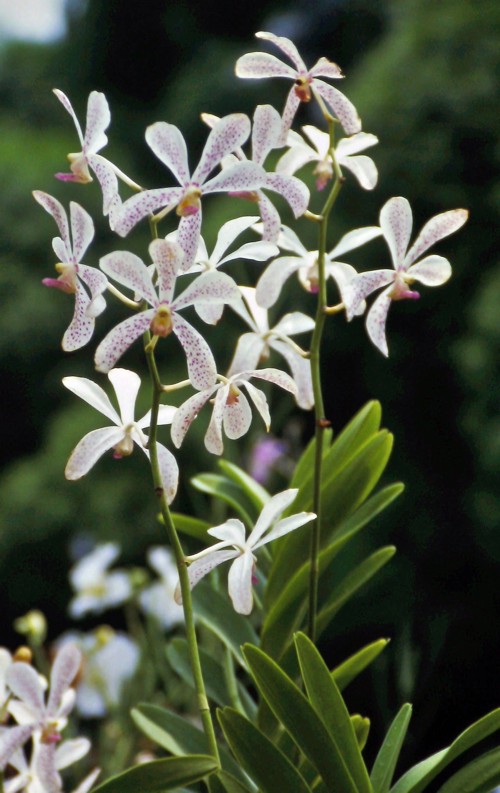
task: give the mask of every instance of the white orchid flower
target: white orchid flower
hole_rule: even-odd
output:
[[[296,271],[300,282],[306,291],[314,293],[318,292],[318,251],[308,251],[293,230],[283,226],[277,243],[280,248],[292,254],[279,257],[273,260],[261,275],[256,288],[256,299],[258,304],[264,308],[269,308],[278,300],[284,283]],[[335,258],[362,246],[383,233],[378,226],[369,226],[353,230],[345,234],[325,257],[325,277],[334,279],[343,301],[345,287],[358,274],[354,267]],[[362,313],[364,307],[360,306],[357,312]]]
[[[316,187],[319,192],[324,189],[333,176],[333,164],[330,152],[330,135],[323,131],[311,125],[304,125],[302,129],[311,142],[312,146],[300,135],[293,130],[289,130],[287,139],[288,151],[281,157],[276,166],[277,173],[291,175],[308,163],[317,163],[313,173],[316,177]],[[363,132],[359,132],[350,137],[340,139],[335,147],[335,156],[339,165],[351,171],[363,189],[371,190],[376,186],[378,178],[378,172],[374,162],[370,157],[358,153],[378,143],[378,139],[375,135]]]
[[[271,349],[284,357],[288,364],[297,387],[297,404],[308,411],[314,404],[314,398],[312,386],[310,360],[304,357],[290,337],[294,335],[311,331],[315,326],[315,320],[301,312],[292,312],[283,316],[275,326],[269,328],[268,311],[257,304],[254,288],[248,287],[240,287],[245,302],[232,307],[247,323],[253,332],[243,334],[238,341],[234,356],[228,371],[228,376],[243,371],[257,369],[259,362],[268,358]]]
[[[142,430],[150,425],[150,412],[136,422],[134,418],[135,404],[141,380],[137,374],[128,370],[116,368],[108,373],[108,377],[115,391],[120,412],[116,411],[105,392],[102,388],[89,379],[80,377],[65,377],[62,382],[66,387],[112,421],[114,426],[98,429],[90,432],[77,444],[68,461],[65,471],[66,479],[77,480],[86,474],[106,451],[113,449],[116,459],[132,454],[135,442],[149,459],[148,439]],[[166,497],[170,504],[176,493],[179,473],[177,463],[172,453],[161,444],[157,443],[160,470]],[[170,424],[176,411],[174,407],[163,405],[159,410],[158,425]]]
[[[251,613],[253,603],[252,582],[256,560],[254,554],[260,547],[308,523],[316,517],[315,513],[303,512],[280,519],[281,515],[293,502],[297,494],[298,489],[288,489],[270,498],[264,507],[250,534],[246,539],[244,524],[238,519],[230,519],[224,523],[208,530],[209,534],[221,541],[210,547],[187,558],[189,582],[192,588],[214,568],[225,561],[234,560],[230,568],[228,578],[228,590],[236,612],[246,615]],[[176,591],[176,601],[181,602],[180,585]]]
[[[281,137],[278,145],[285,145],[286,137],[300,103],[310,101],[313,95],[319,95],[340,122],[345,131],[349,135],[359,132],[361,128],[361,122],[354,106],[341,92],[318,78],[341,79],[343,75],[339,67],[334,63],[322,57],[308,70],[296,47],[288,38],[280,37],[268,32],[257,32],[256,37],[270,42],[280,49],[292,62],[295,69],[272,55],[260,52],[249,53],[239,58],[236,64],[236,73],[237,77],[256,79],[272,77],[280,77],[291,79],[294,84],[289,92],[283,113]]]
[[[4,783],[4,793],[17,793],[21,791],[28,793],[62,793],[63,789],[62,781],[58,772],[77,762],[89,752],[92,743],[86,738],[78,738],[62,742],[55,749],[51,771],[49,775],[43,764],[43,751],[40,752],[41,744],[39,738],[33,736],[33,744],[29,765],[22,751],[18,751],[11,758],[9,764],[17,772],[14,776],[10,776]],[[94,769],[72,793],[88,793],[100,772],[100,769]]]
[[[70,582],[76,594],[69,605],[69,612],[70,616],[77,619],[89,613],[99,613],[124,603],[132,596],[132,584],[129,576],[125,571],[117,570],[109,572],[109,568],[120,554],[120,546],[115,543],[106,543],[99,545],[92,551],[77,562],[70,571],[69,576]]]
[[[177,567],[172,553],[169,549],[161,547],[150,548],[147,554],[148,562],[160,578],[148,586],[140,593],[139,600],[141,607],[145,613],[152,616],[167,630],[184,621],[184,614],[182,608],[174,601],[174,594],[178,578]]]
[[[415,281],[431,287],[444,284],[451,275],[451,265],[447,259],[438,255],[431,255],[420,259],[421,255],[432,245],[461,228],[468,218],[468,211],[464,209],[455,209],[436,215],[425,224],[412,246],[408,249],[412,228],[412,211],[409,203],[404,197],[395,197],[388,200],[380,212],[380,226],[390,251],[394,270],[384,269],[359,274],[349,284],[344,295],[348,319],[352,318],[365,298],[379,288],[386,287],[372,305],[367,315],[366,325],[369,337],[374,344],[384,355],[389,356],[385,328],[388,311],[392,301],[406,299],[416,299],[421,296],[410,288]]]
[[[271,419],[265,394],[248,381],[252,378],[261,379],[275,384],[297,396],[297,386],[290,376],[278,369],[269,368],[260,370],[253,370],[236,373],[228,377],[219,376],[221,382],[192,396],[178,408],[172,422],[171,435],[174,445],[179,449],[191,424],[207,401],[215,394],[213,413],[204,440],[205,446],[211,453],[220,455],[223,451],[222,429],[229,439],[239,439],[249,430],[252,418],[252,412],[248,401],[241,389],[245,388],[249,396],[262,418],[268,432]]]

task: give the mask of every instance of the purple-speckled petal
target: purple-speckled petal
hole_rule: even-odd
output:
[[[255,52],[246,54],[239,58],[236,64],[235,72],[238,77],[245,78],[256,79],[274,77],[283,77],[292,79],[296,79],[296,70],[284,63],[274,56],[267,53]]]
[[[299,407],[309,411],[314,405],[314,397],[312,385],[310,360],[304,358],[287,343],[278,339],[271,339],[270,346],[284,357],[287,362],[292,374],[293,379],[297,387],[297,393],[296,400]]]
[[[376,347],[387,357],[388,351],[385,328],[388,311],[392,301],[390,296],[391,288],[383,291],[374,302],[368,313],[366,321],[366,326],[369,337]]]
[[[242,298],[239,290],[233,279],[225,273],[215,271],[211,271],[201,275],[195,279],[173,303],[172,308],[177,311],[195,303],[214,303],[238,301]]]
[[[290,206],[294,214],[295,218],[297,218],[304,214],[308,206],[310,194],[306,185],[300,180],[295,177],[283,175],[276,173],[270,173],[267,176],[264,188],[273,190],[283,196]]]
[[[247,377],[251,377],[264,380],[268,382],[271,382],[288,391],[296,397],[297,388],[292,378],[284,372],[275,368],[266,368],[264,369],[241,373]]]
[[[343,78],[344,76],[339,66],[333,62],[322,56],[309,71],[309,75],[312,77],[326,77],[332,79],[336,79]]]
[[[312,89],[317,91],[329,106],[342,125],[345,132],[349,135],[357,133],[361,130],[361,122],[356,109],[347,97],[337,89],[321,80],[314,78],[312,84]]]
[[[79,442],[73,451],[69,459],[65,469],[65,477],[69,480],[77,480],[86,474],[103,454],[112,448],[124,438],[124,432],[122,427],[105,427],[90,432]]]
[[[122,322],[110,331],[98,347],[95,354],[95,364],[97,371],[106,373],[113,368],[115,364],[132,343],[143,333],[148,329],[155,314],[155,310],[151,309],[130,317]]]
[[[256,291],[256,299],[259,305],[265,308],[271,307],[277,300],[279,296],[283,285],[293,272],[296,272],[304,262],[302,258],[295,256],[286,256],[275,259],[266,269],[262,274],[257,284]]]
[[[17,698],[19,698],[33,716],[33,720],[36,721],[42,718],[45,710],[43,691],[39,677],[35,670],[29,665],[23,662],[16,662],[8,667],[5,677],[5,682]]]
[[[135,226],[139,222],[148,215],[153,213],[161,208],[172,210],[180,201],[184,194],[184,189],[179,187],[172,188],[159,188],[145,191],[133,196],[123,203],[122,207],[116,214],[114,218],[113,227],[114,231],[124,238]]]
[[[437,255],[430,255],[409,267],[407,272],[408,276],[427,286],[438,286],[443,284],[451,277],[451,266],[449,261],[444,257]]]
[[[121,200],[118,194],[118,180],[110,162],[98,154],[93,154],[88,157],[88,165],[94,172],[100,185],[103,196],[103,215],[109,215],[113,222],[122,205]]]
[[[84,143],[84,139],[81,127],[77,117],[68,98],[61,90],[57,89],[53,89],[53,92],[62,104],[65,109],[71,116],[75,125],[80,142],[83,148]]]
[[[187,272],[194,263],[198,248],[202,219],[202,209],[192,215],[181,217],[177,234],[177,242],[184,253],[184,258],[180,272]]]
[[[421,256],[421,254],[438,241],[460,229],[468,219],[468,211],[464,209],[455,209],[437,215],[432,218],[425,224],[414,243],[408,252],[405,259],[404,265],[406,269]]]
[[[110,277],[131,290],[137,295],[144,299],[151,305],[156,306],[158,303],[158,298],[148,269],[139,257],[132,253],[127,251],[115,251],[103,257],[100,261],[100,268]]]
[[[69,233],[68,221],[66,212],[62,205],[57,199],[42,191],[37,190],[32,192],[35,199],[54,219],[59,229],[64,247],[65,256],[60,256],[61,260],[67,262],[72,261],[72,248]],[[56,256],[63,251],[56,252]]]
[[[252,401],[260,415],[266,427],[266,431],[269,431],[271,422],[271,418],[267,401],[265,394],[251,383],[247,381],[240,384],[245,387]]]
[[[209,134],[198,165],[192,177],[192,183],[202,185],[211,171],[220,163],[222,159],[244,143],[250,135],[251,126],[250,119],[245,114],[235,113],[223,117],[214,125]]]
[[[287,97],[282,116],[282,128],[280,137],[278,141],[278,146],[285,146],[289,130],[292,124],[301,101],[297,95],[293,86]]]
[[[206,303],[204,304],[194,304],[195,311],[202,320],[207,324],[216,325],[220,320],[222,316],[224,308],[224,303]]]
[[[412,227],[412,214],[409,202],[404,197],[395,197],[388,200],[380,212],[380,224],[385,238],[390,250],[394,268],[397,269],[403,269],[403,264],[411,235]]]
[[[173,326],[173,331],[179,340],[183,348],[186,355],[188,370],[188,375],[193,387],[200,391],[215,385],[217,370],[213,355],[205,339],[193,327],[177,314],[173,314],[172,318]]]
[[[72,320],[64,334],[62,342],[62,347],[65,352],[70,352],[79,349],[89,342],[92,336],[95,325],[95,319],[87,314],[91,302],[86,292],[79,282],[77,284],[75,298],[75,308]]]
[[[94,236],[94,225],[91,217],[80,205],[75,202],[70,202],[70,208],[71,230],[73,245],[73,257],[76,262],[80,262]]]
[[[209,573],[217,566],[224,562],[235,558],[240,552],[236,550],[223,550],[216,551],[194,561],[189,565],[188,570],[189,583],[191,589],[204,577]],[[174,596],[175,600],[178,604],[182,604],[182,599],[179,585]]]
[[[111,119],[109,107],[106,99],[103,93],[93,91],[89,96],[87,108],[86,127],[83,149],[86,155],[96,153],[106,145],[108,141],[105,131],[110,123]]]
[[[183,263],[184,255],[182,248],[177,243],[161,239],[157,239],[152,241],[149,247],[149,251],[151,258],[155,265],[158,276],[159,296],[160,302],[171,302],[174,291],[177,275],[181,268]]]
[[[211,387],[193,395],[177,409],[172,421],[171,432],[172,441],[177,448],[180,448],[184,438],[191,424],[197,416],[199,412],[214,392],[215,388]]]
[[[229,439],[238,439],[248,432],[252,419],[252,412],[246,396],[240,391],[239,397],[225,406],[223,417],[223,425],[224,431]]]
[[[281,225],[281,219],[278,211],[270,199],[266,196],[262,190],[258,190],[259,201],[258,205],[261,216],[263,228],[262,231],[262,240],[268,242],[277,243],[279,237]]]
[[[181,185],[186,186],[190,179],[187,150],[185,142],[181,132],[176,126],[163,122],[157,122],[146,129],[146,141],[154,153],[166,166],[172,173]]]
[[[34,769],[33,776],[35,777],[44,793],[59,793],[62,789],[62,781],[56,767],[55,754],[56,747],[55,744],[44,743],[40,742],[37,747],[35,756],[33,761]]]
[[[281,130],[281,117],[274,107],[270,105],[258,105],[255,111],[253,120],[252,137],[252,160],[259,165],[263,164],[269,152],[277,145]]]
[[[229,393],[229,385],[225,385],[218,390],[215,398],[213,410],[204,440],[205,446],[209,452],[219,455],[223,454],[222,426],[223,418],[227,400]]]
[[[179,475],[179,470],[177,462],[172,453],[165,447],[161,444],[157,442],[157,450],[160,473],[165,494],[169,505],[175,497],[177,491]],[[150,460],[150,451],[141,445],[141,448]]]
[[[47,707],[47,714],[49,718],[55,716],[60,708],[62,703],[63,696],[70,686],[79,670],[82,659],[82,655],[76,644],[66,643],[58,652],[53,664],[50,679],[50,692]]]
[[[346,308],[347,319],[350,321],[356,313],[359,304],[369,295],[374,291],[387,285],[392,283],[395,278],[395,272],[387,269],[381,269],[359,274],[344,288],[344,300]]]
[[[266,172],[258,165],[249,161],[244,161],[223,169],[220,173],[210,180],[204,186],[203,191],[203,195],[214,192],[233,192],[257,190],[265,184],[266,178]]]
[[[12,727],[4,728],[0,734],[0,771],[3,771],[15,752],[28,741],[33,731],[32,725],[17,725]]]
[[[271,42],[281,50],[294,64],[299,71],[307,72],[307,68],[296,47],[290,39],[283,37],[277,36],[269,32],[260,31],[255,34],[257,38]]]
[[[81,264],[77,264],[77,275],[86,285],[89,289],[92,297],[92,302],[106,290],[108,282],[105,275],[95,268]],[[100,311],[97,312],[91,309],[91,315],[94,317],[101,313],[105,309],[105,302]]]
[[[238,614],[247,615],[251,614],[253,604],[252,576],[254,563],[252,554],[248,549],[235,559],[230,568],[228,576],[228,590],[234,609]]]

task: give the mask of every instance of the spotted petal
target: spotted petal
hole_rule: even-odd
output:
[[[211,418],[204,440],[205,446],[210,453],[219,455],[223,453],[222,426],[224,412],[229,392],[229,385],[225,385],[219,389],[215,397],[214,406]]]
[[[270,105],[258,105],[255,111],[253,120],[252,137],[252,160],[258,164],[262,165],[268,154],[277,144],[281,129],[281,117],[274,107]]]
[[[53,89],[53,92],[66,110],[71,116],[75,125],[80,142],[83,148],[84,143],[84,139],[82,131],[80,124],[69,99],[61,90],[57,89]]]
[[[237,550],[223,550],[216,551],[192,562],[188,568],[188,576],[191,589],[204,577],[216,567],[224,562],[234,558],[240,554]],[[178,584],[174,596],[176,603],[182,604],[182,596],[180,591],[180,587]]]
[[[349,135],[359,132],[361,129],[361,122],[356,109],[347,97],[337,89],[321,80],[314,78],[312,84],[313,90],[316,90],[329,106],[342,125],[345,132]]]
[[[97,371],[106,373],[115,366],[115,364],[133,342],[150,327],[151,322],[155,314],[155,309],[150,309],[128,318],[111,330],[99,345],[96,351],[94,360]]]
[[[385,238],[390,250],[394,268],[397,269],[402,269],[411,234],[412,228],[412,214],[409,202],[404,197],[395,197],[388,200],[380,212],[380,224]]]
[[[347,319],[351,320],[356,313],[359,305],[366,297],[374,291],[393,282],[395,277],[394,271],[382,269],[359,274],[344,289],[343,299],[346,306]]]
[[[310,70],[309,73],[311,77],[326,77],[332,79],[338,79],[344,76],[339,66],[333,62],[322,56]]]
[[[62,705],[64,696],[74,679],[80,667],[82,659],[81,653],[75,644],[67,643],[59,650],[53,663],[50,680],[50,692],[47,707],[47,715],[54,718]]]
[[[203,194],[218,192],[241,192],[257,190],[265,184],[266,178],[266,173],[263,168],[255,163],[248,161],[244,161],[223,169],[222,171],[206,183],[203,188]]]
[[[451,277],[451,267],[450,263],[446,258],[436,255],[430,255],[409,267],[407,274],[412,278],[427,286],[438,286],[443,284]]]
[[[106,145],[108,141],[105,131],[109,125],[111,120],[110,112],[108,104],[104,94],[96,91],[92,91],[89,96],[87,108],[86,127],[83,150],[87,153],[96,153]]]
[[[172,173],[180,184],[184,186],[190,181],[190,177],[186,144],[181,132],[176,126],[163,122],[157,122],[147,128],[146,133],[146,141],[154,153]]]
[[[62,342],[62,347],[64,351],[69,352],[79,349],[83,346],[88,343],[93,333],[95,325],[95,321],[93,317],[88,315],[91,302],[86,292],[78,281],[76,288],[75,297],[75,307],[73,317],[70,324],[64,334]]]
[[[158,299],[152,281],[151,276],[146,266],[138,256],[128,251],[115,251],[103,257],[100,261],[100,267],[108,276],[112,278],[120,284],[128,288],[141,298],[147,301],[150,305],[154,305],[158,303]]]
[[[69,480],[75,480],[79,479],[87,473],[104,453],[112,448],[124,439],[124,430],[120,427],[107,427],[92,431],[86,435],[77,445],[73,451],[69,459],[65,469],[65,477]]]
[[[302,181],[293,176],[289,176],[276,173],[270,173],[267,176],[264,188],[270,189],[284,197],[290,206],[296,218],[304,214],[308,206],[310,194],[308,189]]]
[[[247,433],[250,427],[252,419],[252,413],[248,401],[242,391],[234,402],[230,402],[226,404],[223,415],[223,423],[224,431],[229,439],[238,439]]]
[[[366,322],[366,326],[370,339],[379,350],[387,357],[388,355],[388,348],[386,338],[385,328],[388,311],[392,301],[390,295],[391,287],[382,292],[380,296],[375,300],[368,313]]]
[[[432,218],[425,224],[413,245],[408,252],[405,259],[405,267],[416,261],[420,255],[432,245],[461,228],[467,220],[468,216],[468,211],[464,209],[455,209],[437,215]]]
[[[289,38],[277,36],[269,32],[260,31],[255,34],[257,38],[271,42],[281,50],[294,64],[298,70],[304,72],[308,70],[296,47]]]
[[[123,238],[144,218],[162,208],[167,212],[173,209],[181,200],[184,194],[184,188],[180,187],[175,187],[171,188],[158,188],[144,191],[132,197],[125,201],[114,219],[113,226],[113,230]]]
[[[253,52],[244,55],[238,59],[235,69],[236,76],[243,78],[256,79],[274,77],[283,77],[292,79],[296,79],[296,70],[281,61],[271,54],[259,52]]]
[[[173,317],[173,331],[179,340],[184,350],[187,361],[189,379],[194,388],[201,390],[208,388],[215,383],[217,371],[215,361],[212,353],[207,343],[200,333],[176,313]]]
[[[6,682],[8,686],[17,698],[21,700],[23,705],[27,708],[26,715],[26,720],[37,721],[42,718],[45,708],[43,692],[42,686],[37,672],[29,664],[22,662],[12,663],[6,673]]]
[[[61,250],[56,251],[56,255],[64,262],[68,262],[72,261],[72,248],[69,233],[69,229],[67,215],[65,209],[57,199],[42,191],[37,190],[32,192],[35,199],[54,219],[59,229],[62,239],[65,255],[61,256]]]
[[[235,113],[223,117],[214,125],[209,134],[198,165],[191,180],[194,184],[203,185],[208,175],[221,161],[226,156],[242,145],[249,137],[251,128],[250,119],[244,113]]]
[[[200,411],[214,392],[214,387],[211,387],[195,394],[183,403],[177,410],[172,421],[171,432],[172,442],[179,449],[191,424],[197,416]]]
[[[287,362],[292,374],[293,379],[297,387],[297,393],[296,400],[299,407],[309,411],[314,405],[314,397],[312,385],[311,370],[310,360],[304,358],[287,343],[278,339],[271,339],[270,346],[284,357]]]
[[[179,475],[179,470],[177,462],[172,453],[165,447],[161,444],[157,442],[157,450],[160,473],[165,494],[168,505],[172,502],[175,497],[177,491]],[[150,451],[141,445],[140,447],[150,460]]]

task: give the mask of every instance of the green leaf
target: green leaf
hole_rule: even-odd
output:
[[[321,720],[305,696],[295,684],[270,657],[254,646],[245,645],[243,651],[252,675],[259,690],[276,717],[280,721],[299,749],[311,762],[328,785],[338,793],[358,793],[355,784],[335,743]]]
[[[355,714],[350,717],[352,724],[360,750],[361,752],[364,748],[368,739],[371,724],[369,719],[358,714]]]
[[[434,778],[439,773],[449,764],[463,753],[500,728],[500,707],[483,717],[460,734],[450,746],[434,754],[407,771],[391,789],[391,793],[421,793]]]
[[[310,441],[296,464],[289,486],[291,488],[304,488],[307,481],[311,479],[311,471],[314,466],[316,443],[315,436]],[[323,440],[324,454],[327,453],[330,447],[333,435],[333,431],[329,428],[324,431]]]
[[[207,540],[207,532],[211,525],[209,522],[179,513],[172,513],[172,519],[177,530],[189,536],[204,542]],[[160,515],[160,519],[163,523],[163,519]]]
[[[202,582],[193,591],[193,600],[196,619],[201,622],[214,633],[233,654],[237,661],[244,667],[245,663],[240,649],[242,645],[248,642],[258,644],[258,638],[247,617],[236,613],[226,597],[215,591],[207,584]]]
[[[222,459],[218,461],[218,465],[226,476],[238,485],[252,503],[255,508],[257,515],[261,512],[265,504],[271,497],[268,491],[240,467],[228,461]]]
[[[221,726],[227,741],[238,761],[249,776],[257,785],[263,793],[275,793],[281,790],[291,793],[311,793],[310,789],[300,774],[294,766],[275,744],[268,739],[257,727],[236,711],[230,708],[226,708],[217,714]]]
[[[319,636],[327,626],[333,617],[348,600],[366,583],[391,559],[396,550],[394,546],[388,546],[379,549],[358,565],[355,569],[345,576],[338,586],[334,588],[330,596],[318,615],[317,622],[317,629]]]
[[[202,492],[217,498],[223,501],[231,507],[248,527],[253,526],[254,521],[252,517],[255,513],[252,503],[247,497],[241,487],[225,477],[216,474],[208,473],[204,473],[196,476],[190,480],[193,486]]]
[[[361,754],[349,713],[334,679],[313,642],[304,633],[296,633],[294,639],[301,673],[306,689],[309,701],[327,729],[333,742],[337,745],[339,755],[342,757],[355,784],[358,793],[371,793],[371,786],[365,764]]]
[[[94,793],[148,793],[162,793],[166,791],[174,790],[180,786],[191,784],[211,774],[218,769],[213,757],[201,755],[193,755],[184,757],[174,757],[141,764],[111,778],[94,789]]]
[[[388,793],[403,743],[405,738],[412,713],[412,704],[406,703],[401,708],[388,730],[374,763],[371,774],[371,781],[374,789],[374,793]]]
[[[217,775],[213,775],[207,780],[209,793],[252,793],[251,789],[231,775],[221,770]]]
[[[500,748],[496,748],[479,757],[457,772],[439,789],[438,793],[490,793],[495,785],[500,784]]]
[[[207,753],[208,746],[205,734],[199,729],[188,721],[177,714],[162,707],[146,703],[142,703],[131,711],[134,722],[145,735],[168,752],[176,756],[195,755],[203,755]],[[221,763],[224,769],[237,777],[241,776],[239,768],[232,757],[220,746]]]
[[[222,707],[231,703],[231,697],[229,693],[223,668],[219,662],[202,647],[199,647],[199,653],[206,690],[208,697]],[[177,637],[169,642],[166,649],[167,658],[175,671],[190,687],[194,686],[189,657],[189,651],[187,642],[184,638]],[[255,704],[247,692],[245,687],[237,682],[239,696],[250,716],[255,710]]]
[[[385,648],[390,640],[388,639],[380,639],[366,646],[351,656],[332,670],[332,674],[338,686],[341,691],[366,668],[372,663]]]

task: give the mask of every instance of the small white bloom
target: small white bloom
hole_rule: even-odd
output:
[[[152,616],[167,630],[184,621],[183,609],[173,600],[178,577],[177,568],[171,551],[161,547],[156,547],[149,550],[147,554],[148,562],[160,578],[142,591],[139,597],[139,601],[143,611]]]
[[[124,603],[129,599],[132,593],[132,587],[129,576],[125,571],[117,570],[110,573],[108,569],[121,552],[119,546],[113,542],[99,545],[90,553],[78,561],[71,570],[69,576],[71,584],[76,593],[69,606],[69,612],[72,618],[79,618],[89,613],[99,613]]]
[[[252,581],[256,559],[253,553],[261,546],[290,532],[311,521],[317,516],[313,513],[303,512],[281,519],[281,514],[294,502],[298,489],[289,489],[271,497],[264,507],[250,535],[245,539],[245,525],[238,519],[230,519],[224,523],[207,531],[211,535],[221,541],[214,545],[186,559],[190,562],[188,573],[191,588],[195,586],[200,580],[219,564],[233,559],[228,576],[228,589],[235,611],[245,615],[250,614],[253,604]],[[176,591],[176,602],[182,602],[179,584]]]

